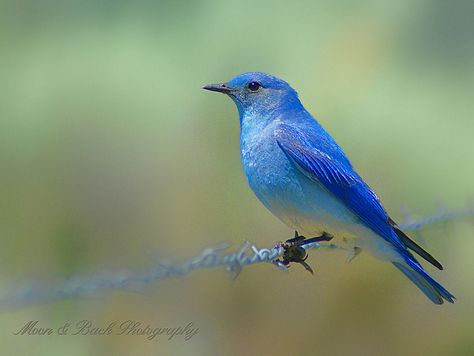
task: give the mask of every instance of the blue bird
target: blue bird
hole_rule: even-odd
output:
[[[236,76],[228,82],[208,85],[204,89],[227,94],[235,103],[238,109],[240,121],[240,144],[243,169],[249,185],[261,202],[278,218],[293,229],[302,233],[301,237],[320,235],[323,241],[329,236],[334,237],[336,243],[350,250],[353,257],[363,249],[370,251],[375,257],[390,262],[404,274],[434,303],[442,304],[445,300],[453,304],[455,297],[428,274],[414,257],[411,250],[441,270],[441,264],[406,235],[388,215],[377,196],[354,169],[343,151],[333,139],[302,105],[295,90],[286,82],[276,77],[260,72],[250,72]]]

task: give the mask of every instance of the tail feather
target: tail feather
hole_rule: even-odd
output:
[[[427,274],[419,264],[415,262],[410,259],[406,259],[407,264],[400,262],[392,262],[395,267],[396,267],[412,281],[433,303],[438,304],[443,304],[445,300],[451,303],[454,303],[455,297],[448,291],[431,277]]]
[[[408,237],[396,224],[392,219],[388,219],[394,231],[400,239],[405,245],[407,247],[418,254],[421,257],[442,271],[443,266],[430,254]]]

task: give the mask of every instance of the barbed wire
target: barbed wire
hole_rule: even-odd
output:
[[[195,270],[225,267],[235,279],[245,266],[263,263],[270,263],[283,271],[288,271],[287,267],[277,260],[283,255],[284,251],[282,244],[278,242],[273,248],[259,248],[253,243],[245,241],[236,252],[228,252],[231,244],[223,243],[205,248],[200,254],[185,261],[177,264],[161,261],[152,269],[144,273],[131,273],[127,271],[122,271],[100,276],[86,276],[74,275],[55,285],[42,282],[26,282],[21,286],[7,290],[0,298],[0,307],[4,308],[51,301],[62,299],[90,296],[106,290],[139,290],[150,284],[169,278],[185,276]],[[406,218],[406,222],[399,226],[408,231],[419,231],[425,227],[455,219],[474,217],[474,209],[464,209],[455,211],[442,211],[421,219]],[[322,243],[314,242],[303,246],[304,250],[323,249],[343,249],[334,243]]]

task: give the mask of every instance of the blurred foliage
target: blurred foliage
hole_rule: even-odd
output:
[[[266,211],[249,190],[240,169],[237,113],[231,100],[199,90],[203,84],[226,80],[242,71],[260,70],[283,77],[297,89],[304,104],[342,145],[363,177],[375,189],[392,215],[402,221],[402,207],[418,215],[428,215],[439,201],[451,209],[466,205],[474,191],[474,100],[474,1],[302,1],[293,3],[269,1],[112,1],[4,0],[0,2],[0,214],[2,289],[19,279],[57,277],[117,268],[141,269],[152,265],[158,255],[178,260],[222,239],[239,243],[246,238],[264,246],[291,236],[292,232]],[[447,268],[441,273],[429,270],[459,298],[456,304],[436,308],[395,269],[364,254],[348,266],[342,252],[314,253],[311,258],[318,268],[315,278],[295,268],[287,276],[266,265],[246,270],[234,284],[217,271],[201,271],[180,280],[165,281],[143,294],[113,293],[96,299],[72,300],[2,313],[1,354],[25,354],[64,355],[141,354],[206,355],[275,354],[288,355],[469,354],[473,352],[474,264],[470,254],[474,246],[472,226],[458,224],[424,232],[424,244]],[[191,320],[200,327],[200,334],[188,342],[156,342],[130,337],[18,337],[10,334],[30,319],[47,324],[89,318],[102,324],[118,319],[134,319],[165,326]]]

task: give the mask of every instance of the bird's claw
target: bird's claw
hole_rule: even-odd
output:
[[[306,249],[302,246],[315,242],[326,241],[330,241],[333,237],[333,236],[325,232],[320,236],[307,239],[303,236],[299,235],[297,231],[295,231],[295,236],[283,243],[281,243],[281,246],[284,250],[282,260],[278,259],[275,262],[280,266],[284,266],[288,268],[291,262],[300,263],[306,270],[312,274],[314,274],[313,270],[309,264],[305,262],[308,256]]]

